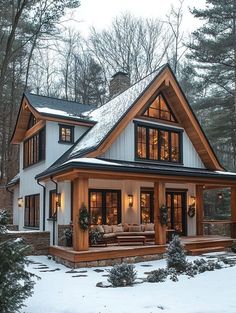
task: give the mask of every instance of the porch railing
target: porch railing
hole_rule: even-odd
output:
[[[206,221],[207,220],[203,221],[203,231],[204,235],[217,235],[231,237],[232,232],[236,225],[236,222],[231,221],[227,220],[220,220],[222,221],[216,220],[212,220]]]

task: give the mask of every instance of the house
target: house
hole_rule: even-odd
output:
[[[236,207],[236,174],[228,172],[222,167],[215,154],[173,73],[169,65],[165,65],[128,88],[129,80],[125,73],[120,72],[113,76],[110,91],[113,95],[110,101],[98,108],[73,102],[26,93],[23,96],[11,143],[20,145],[20,173],[7,185],[14,190],[14,223],[18,224],[20,230],[31,229],[49,230],[51,235],[51,245],[57,245],[62,230],[73,222],[73,251],[89,251],[88,232],[81,229],[78,222],[80,209],[83,203],[89,210],[92,224],[100,224],[117,225],[121,223],[136,224],[155,223],[155,245],[162,245],[166,244],[166,234],[168,229],[174,229],[184,236],[203,236],[203,191],[208,188],[231,187],[231,237],[235,239]],[[164,204],[168,210],[168,226],[161,224],[161,208]],[[119,94],[119,85],[125,90]]]

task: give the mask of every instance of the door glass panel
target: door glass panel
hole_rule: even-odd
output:
[[[170,158],[169,151],[169,132],[165,131],[160,131],[160,142],[161,150],[160,154],[161,160],[168,161],[169,161],[169,156]]]
[[[183,223],[183,196],[185,196],[181,193],[169,192],[171,193],[167,193],[166,198],[166,203],[168,210],[168,225],[167,225],[169,229],[176,229],[174,230],[181,234],[184,232]]]
[[[102,224],[102,193],[100,192],[91,192],[90,195],[90,210],[91,220],[91,224],[96,224],[94,225],[101,224]]]
[[[106,223],[109,225],[118,224],[118,197],[117,192],[106,192]]]
[[[151,192],[141,192],[141,204],[140,202],[141,210],[141,223],[148,223],[153,222],[153,193]]]
[[[167,194],[167,201],[168,217],[167,226],[170,230],[172,228],[171,221],[171,195],[169,194]]]

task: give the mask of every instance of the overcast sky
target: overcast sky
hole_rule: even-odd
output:
[[[123,12],[129,12],[136,16],[148,17],[157,18],[163,19],[170,10],[171,4],[178,7],[179,1],[177,0],[81,0],[81,5],[73,17],[78,21],[73,23],[73,27],[80,31],[84,36],[87,36],[89,32],[89,27],[94,26],[98,31],[104,28],[108,28],[111,23],[113,18]],[[183,26],[185,30],[190,32],[196,28],[200,23],[195,19],[193,17],[189,11],[189,7],[192,8],[195,6],[198,8],[203,8],[205,5],[205,0],[185,0],[183,5],[184,13]]]

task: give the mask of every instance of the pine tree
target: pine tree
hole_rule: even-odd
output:
[[[236,168],[236,0],[206,0],[206,8],[202,9],[193,8],[192,13],[195,17],[203,20],[205,24],[193,33],[193,40],[188,46],[191,52],[189,56],[195,66],[198,76],[205,87],[207,97],[200,100],[196,109],[200,112],[201,116],[204,121],[204,128],[214,147],[220,156],[221,162],[222,160],[227,167]]]
[[[31,279],[34,275],[26,271],[25,267],[28,263],[26,255],[29,251],[29,247],[24,244],[23,240],[19,239],[14,240],[9,240],[0,242],[0,313],[11,313],[20,312],[20,310],[24,305],[23,303],[25,299],[33,294],[34,281]],[[6,217],[6,212],[1,210],[0,211],[0,234],[5,233]]]
[[[183,245],[182,244],[178,235],[175,235],[169,245],[167,251],[167,267],[168,269],[172,268],[176,270],[178,272],[183,272],[186,268],[187,264],[186,257]]]

